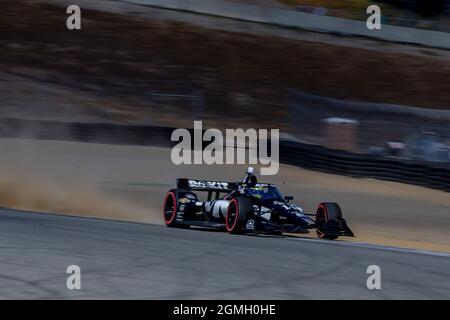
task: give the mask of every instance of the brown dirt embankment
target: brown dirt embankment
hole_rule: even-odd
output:
[[[208,29],[184,22],[143,18],[83,9],[83,30],[75,32],[68,31],[65,26],[67,16],[64,9],[41,1],[16,1],[6,0],[1,3],[2,17],[0,24],[0,57],[2,68],[31,68],[68,75],[79,75],[91,79],[119,76],[131,86],[138,79],[165,81],[177,81],[184,84],[194,84],[206,90],[205,102],[207,106],[220,112],[225,105],[231,113],[240,111],[263,115],[263,111],[275,112],[274,105],[286,106],[286,88],[293,88],[311,93],[351,100],[381,102],[423,107],[450,108],[450,59],[441,57],[438,51],[423,49],[422,55],[394,52],[387,43],[373,42],[367,46],[387,49],[375,50],[323,43],[285,39],[262,34],[258,35]]]

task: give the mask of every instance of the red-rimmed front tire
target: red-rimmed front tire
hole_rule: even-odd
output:
[[[316,212],[316,225],[320,227],[324,224],[330,221],[337,221],[342,218],[342,214],[341,209],[337,203],[331,202],[326,202],[324,203],[320,203]],[[338,238],[338,235],[333,235],[327,234],[323,232],[316,228],[316,232],[319,238],[323,239],[334,240]]]
[[[249,214],[251,213],[252,207],[251,201],[247,198],[242,196],[237,196],[232,198],[228,207],[226,218],[226,228],[229,233],[234,234],[241,234],[245,233],[245,228]]]
[[[174,227],[176,224],[177,201],[176,193],[173,189],[167,193],[167,194],[164,201],[163,208],[163,217],[165,224],[169,227]]]

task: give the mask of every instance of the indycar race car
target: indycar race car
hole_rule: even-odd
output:
[[[163,216],[165,223],[168,227],[185,227],[195,226],[222,229],[234,234],[260,234],[307,233],[309,229],[315,229],[319,238],[333,240],[341,236],[354,236],[342,215],[340,207],[337,203],[329,202],[320,203],[315,214],[305,213],[302,208],[290,203],[293,197],[283,196],[275,185],[263,183],[248,184],[239,182],[226,182],[184,179],[177,179],[177,188],[169,191],[165,198],[163,206]],[[200,201],[195,191],[205,192],[206,201]]]

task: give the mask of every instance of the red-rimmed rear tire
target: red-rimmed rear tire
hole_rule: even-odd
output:
[[[174,227],[176,224],[177,201],[176,191],[174,190],[170,190],[167,194],[164,201],[163,208],[163,217],[165,224],[169,227]]]
[[[226,218],[226,227],[227,231],[231,234],[241,234],[245,233],[245,228],[249,214],[250,214],[253,207],[251,202],[248,198],[241,196],[237,196],[232,198],[228,207]]]
[[[322,225],[327,222],[332,221],[337,221],[342,218],[342,213],[341,209],[337,203],[331,202],[324,203],[320,203],[316,212],[316,225],[320,227]],[[339,237],[336,235],[332,235],[326,234],[318,229],[315,230],[319,238],[323,239],[334,240]]]

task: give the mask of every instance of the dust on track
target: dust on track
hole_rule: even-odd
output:
[[[161,224],[162,201],[167,190],[175,186],[175,179],[179,177],[233,181],[241,178],[245,167],[232,165],[214,166],[186,165],[182,166],[173,165],[170,159],[170,149],[152,147],[122,146],[56,141],[44,141],[20,139],[0,139],[0,145],[3,155],[0,161],[0,206],[29,210],[52,212]],[[450,252],[450,216],[450,199],[446,192],[416,186],[370,179],[361,179],[316,172],[290,166],[281,165],[279,175],[263,177],[264,182],[277,183],[284,194],[295,196],[294,202],[298,203],[308,212],[315,212],[317,204],[323,201],[336,201],[342,206],[345,216],[358,237],[344,240],[399,246],[411,248]]]

